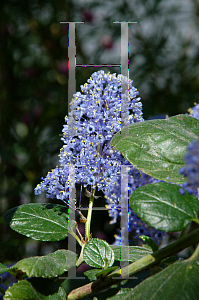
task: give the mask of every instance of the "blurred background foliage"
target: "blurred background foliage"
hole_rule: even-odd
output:
[[[35,197],[34,188],[47,173],[57,165],[59,150],[63,144],[60,140],[65,116],[68,112],[68,25],[59,24],[59,21],[85,21],[85,24],[76,24],[77,64],[102,64],[120,63],[120,24],[113,24],[113,21],[137,21],[138,23],[129,25],[129,36],[130,76],[139,92],[143,103],[144,119],[163,114],[173,115],[183,113],[195,102],[199,102],[199,1],[144,0],[126,1],[122,0],[112,1],[77,0],[41,1],[25,0],[1,1],[0,18],[0,122],[1,135],[0,152],[0,208],[1,216],[8,209],[21,204],[33,202],[50,202],[44,195]],[[33,241],[13,231],[6,226],[1,219],[0,261],[4,263],[12,263],[27,256],[36,255],[43,255],[67,246],[66,240],[54,243]],[[114,228],[108,226],[108,215],[105,211],[102,219],[96,212],[93,226],[98,225],[98,231],[95,235],[105,239],[112,243],[115,239],[111,235],[116,232]],[[93,72],[100,69],[78,67],[76,71],[76,86],[78,92],[80,84],[84,84]],[[120,68],[104,68],[105,71],[120,73]],[[102,237],[102,231],[108,232]],[[98,200],[97,206],[101,205]]]

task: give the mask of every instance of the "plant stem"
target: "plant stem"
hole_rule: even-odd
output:
[[[93,203],[94,201],[95,189],[92,189],[91,192],[92,194],[89,201],[89,206],[88,210],[87,219],[85,231],[85,241],[88,241],[90,238],[90,227],[91,223],[92,211]]]
[[[77,236],[75,232],[71,231],[68,232],[76,239],[80,246],[82,246],[82,243],[78,236]]]
[[[199,256],[199,243],[196,249],[192,255],[188,260],[195,261]]]
[[[96,293],[101,292],[109,288],[113,285],[118,283],[123,280],[126,280],[126,276],[132,276],[138,273],[151,267],[159,264],[164,259],[177,253],[190,246],[199,242],[199,228],[191,233],[179,239],[173,243],[157,251],[152,254],[148,255],[121,269],[114,271],[103,279],[103,281],[100,279],[78,288],[70,292],[67,297],[67,300],[72,300],[81,299],[87,296],[87,297],[91,295]],[[192,259],[196,257],[196,252],[198,255],[199,249],[197,246],[197,248],[193,255],[192,254]],[[123,274],[124,279],[120,275]]]
[[[80,255],[76,263],[76,267],[78,268],[84,261],[83,256],[83,250],[85,245],[83,245],[81,251]]]
[[[199,219],[195,218],[197,219],[193,219],[192,221],[197,222],[195,223],[199,224]]]

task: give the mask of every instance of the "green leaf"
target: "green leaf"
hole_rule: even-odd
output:
[[[99,277],[101,274],[101,277],[104,277],[113,271],[119,268],[117,267],[119,266],[112,266],[114,267],[110,267],[106,269],[99,271],[99,269],[97,274],[96,272],[96,276]]]
[[[71,220],[69,221],[68,211],[67,207],[55,204],[35,204],[25,204],[11,209],[7,211],[4,215],[4,219],[7,224],[14,230],[33,239],[37,240],[48,241],[58,241],[63,239],[67,237],[68,233],[75,227],[75,221]]]
[[[114,262],[114,253],[110,245],[106,242],[102,240],[95,238],[94,238],[90,240],[89,241],[85,246],[83,252],[83,256],[86,263],[90,266],[97,268],[106,268],[112,266]]]
[[[24,300],[66,300],[66,294],[63,288],[60,286],[55,282],[49,279],[39,278],[32,278],[28,280],[24,280],[20,281],[7,289],[4,296],[4,299],[11,300],[19,300],[17,299]]]
[[[160,230],[168,232],[179,231],[187,227],[192,220],[197,219],[197,215],[199,214],[199,202],[196,196],[185,193],[185,195],[180,195],[178,185],[161,182],[157,182],[159,183],[148,184],[139,188],[132,193],[129,200],[129,204],[132,209],[138,216],[140,218],[150,226]]]
[[[47,278],[55,277],[62,274],[66,271],[68,271],[69,268],[73,266],[73,261],[76,260],[76,253],[74,253],[68,250],[58,250],[53,253],[49,254],[45,256],[39,256],[23,259],[18,262],[13,266],[9,269],[17,271],[19,270],[27,275],[26,277],[49,277]]]
[[[143,235],[138,237],[143,240],[143,241],[147,243],[147,244],[152,250],[154,252],[158,250],[158,246],[150,237]]]
[[[114,267],[110,267],[104,270],[99,271],[99,269],[95,269],[89,270],[85,272],[84,273],[85,277],[86,275],[90,281],[93,281],[97,279],[98,276],[99,278],[100,274],[103,278],[104,277],[108,274],[112,272],[113,270],[118,269],[118,266],[112,266]]]
[[[1,263],[0,264],[0,274],[1,274],[8,271],[8,268],[4,265]]]
[[[145,256],[152,253],[151,249],[145,248],[146,247],[132,246],[123,246],[111,245],[112,248],[114,252],[114,259],[118,261],[121,261],[121,250],[122,252],[122,256],[126,257],[124,258],[126,259],[122,261],[129,261],[133,262],[140,259]]]
[[[182,262],[177,262],[158,273],[152,277],[148,278],[137,286],[130,292],[126,296],[125,300],[138,300],[143,299],[152,300],[169,300],[173,299],[178,300],[199,300],[199,266],[195,262],[189,261],[184,261]]]
[[[87,276],[90,281],[95,281],[97,278],[96,274],[99,272],[99,269],[92,269],[87,271],[86,272],[85,270],[84,275]]]
[[[184,164],[184,157],[187,150],[187,145],[194,139],[196,139],[199,134],[199,120],[186,115],[176,115],[178,116],[171,117],[165,120],[151,120],[132,124],[124,128],[114,136],[111,141],[110,145],[115,147],[133,166],[147,174],[148,174],[157,179],[177,183],[183,183],[186,179],[181,175],[179,174],[179,170]]]

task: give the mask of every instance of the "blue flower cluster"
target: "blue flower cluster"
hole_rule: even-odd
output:
[[[75,181],[83,184],[85,188],[88,186],[94,189],[96,187],[104,192],[108,192],[111,187],[110,183],[112,183],[117,179],[117,175],[120,171],[120,167],[123,160],[122,155],[117,152],[113,147],[109,146],[109,143],[115,133],[121,129],[122,116],[121,115],[121,94],[122,90],[121,83],[123,79],[124,75],[109,74],[105,74],[104,71],[94,72],[85,85],[81,87],[81,92],[76,93],[71,103],[71,111],[68,117],[65,118],[66,124],[63,129],[63,135],[62,139],[64,146],[60,151],[59,166],[52,170],[35,189],[35,194],[39,194],[45,191],[48,197],[67,200],[69,196],[69,186]],[[128,124],[143,121],[142,114],[142,104],[138,95],[138,91],[132,85],[132,81],[129,80],[128,85],[129,94],[128,105]]]
[[[125,125],[144,121],[142,114],[142,104],[136,88],[132,85],[133,81],[129,80],[123,75],[109,74],[105,74],[103,70],[92,74],[85,84],[81,86],[81,91],[73,95],[69,116],[65,118],[66,124],[63,129],[63,135],[62,140],[64,144],[60,151],[59,158],[59,166],[52,170],[35,189],[35,194],[39,194],[45,191],[47,197],[60,199],[68,204],[70,187],[77,183],[81,183],[83,186],[103,191],[107,200],[110,215],[113,219],[111,223],[115,222],[119,214],[117,207],[120,203],[121,195],[121,165],[129,164],[119,152],[109,145],[110,141],[115,133],[121,130],[121,125],[123,121],[121,102],[123,92],[122,88],[126,85],[126,90],[124,94],[128,93],[127,101],[125,103]],[[131,193],[138,187],[153,181],[151,177],[141,173],[132,166],[129,175],[129,192]],[[138,229],[138,222],[147,229],[147,226],[130,210],[131,229]]]
[[[179,191],[182,195],[184,194],[186,189],[187,193],[194,194],[199,200],[199,140],[194,140],[189,144],[187,148],[187,152],[184,158],[185,162],[185,167],[182,167],[179,172],[182,176],[183,174],[186,179],[188,181],[181,185],[182,187]],[[199,104],[195,103],[194,102],[194,106],[192,108],[188,109],[189,115],[199,120]]]
[[[199,140],[194,140],[188,145],[187,152],[184,158],[185,162],[185,167],[180,168],[180,174],[184,175],[187,180],[182,186],[183,188],[180,189],[180,193],[184,195],[184,189],[185,189],[190,193],[192,193],[198,196],[199,182]]]

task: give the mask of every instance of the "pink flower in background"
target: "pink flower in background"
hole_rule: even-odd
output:
[[[112,49],[113,47],[113,41],[111,36],[110,35],[107,35],[103,36],[103,37],[101,41],[101,46],[104,48],[108,49]]]
[[[91,10],[87,8],[85,9],[84,9],[82,14],[83,20],[83,21],[92,22],[94,18],[94,16]]]

